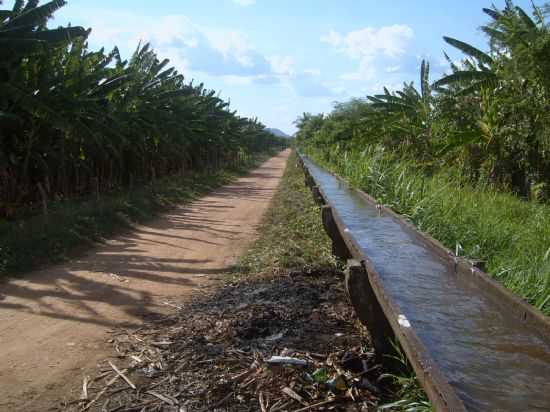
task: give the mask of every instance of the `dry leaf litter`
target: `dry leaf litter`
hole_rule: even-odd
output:
[[[379,394],[377,383],[381,372],[368,341],[367,332],[356,318],[344,292],[342,273],[330,270],[312,270],[305,272],[292,272],[284,276],[257,277],[234,282],[181,306],[175,305],[174,314],[147,321],[139,330],[114,332],[110,340],[117,356],[101,364],[100,373],[93,378],[84,377],[80,397],[64,406],[67,411],[104,411],[108,412],[149,411],[190,412],[201,411],[363,411],[376,410]]]

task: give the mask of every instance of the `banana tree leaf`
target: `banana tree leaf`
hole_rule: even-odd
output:
[[[19,51],[18,48],[21,45],[58,43],[72,40],[78,37],[86,37],[89,32],[81,27],[71,27],[67,28],[63,28],[29,33],[24,33],[21,29],[14,30],[0,31],[0,42],[1,42],[10,46],[15,50]]]
[[[48,18],[50,18],[54,12],[66,5],[66,1],[62,0],[53,0],[41,6],[30,9],[9,20],[9,22],[2,26],[0,30],[18,27],[36,27],[46,22]]]
[[[481,29],[484,33],[488,35],[492,40],[496,40],[501,42],[505,41],[505,36],[504,32],[495,29],[487,26],[482,26]]]
[[[23,123],[22,119],[16,115],[8,112],[0,111],[0,129],[4,132],[11,130],[20,128]]]
[[[469,86],[462,89],[454,93],[455,96],[466,96],[474,93],[479,91],[483,88],[489,88],[494,86],[496,82],[496,79],[489,79],[487,80],[481,80],[473,83]]]
[[[447,43],[460,50],[469,56],[473,57],[479,61],[486,64],[490,65],[495,64],[493,60],[489,55],[478,49],[466,43],[456,39],[444,36],[443,38]]]
[[[527,28],[531,30],[535,30],[537,29],[537,25],[536,24],[530,17],[521,7],[517,6],[515,8],[517,12],[521,18]]]
[[[90,31],[83,28],[84,27],[76,26],[74,27],[60,28],[56,29],[40,31],[29,34],[24,36],[24,38],[40,40],[50,43],[55,43],[67,41],[70,41],[76,38],[81,37],[85,38],[89,35]]]
[[[446,85],[464,82],[470,82],[478,80],[491,80],[496,81],[497,77],[495,73],[488,71],[483,71],[471,70],[469,71],[458,71],[450,75],[444,77],[433,83],[432,87],[438,87]]]
[[[8,10],[0,10],[0,21],[2,21],[8,18],[13,15],[13,12]]]
[[[107,96],[127,83],[131,80],[131,76],[127,74],[118,75],[106,81],[92,90],[90,95],[95,97],[102,96]]]
[[[455,133],[449,136],[449,141],[435,148],[438,156],[443,156],[456,149],[471,144],[484,142],[484,138],[481,131],[477,130],[478,131],[471,131]]]

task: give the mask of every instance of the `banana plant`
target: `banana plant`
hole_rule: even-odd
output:
[[[432,137],[432,119],[433,102],[432,89],[429,82],[430,63],[423,59],[420,69],[420,91],[416,89],[413,83],[405,83],[403,89],[392,93],[384,87],[384,93],[367,97],[375,111],[373,114],[375,122],[384,123],[381,127],[386,129],[388,133],[395,135],[397,144],[423,155],[429,156]]]

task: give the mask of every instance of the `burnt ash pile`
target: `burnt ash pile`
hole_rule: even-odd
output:
[[[136,332],[117,332],[113,338],[113,344],[118,356],[115,362],[106,361],[102,371],[94,380],[84,380],[81,399],[66,406],[66,410],[121,411],[310,411],[316,410],[359,411],[376,410],[379,392],[376,383],[381,372],[368,341],[367,332],[356,318],[344,292],[342,273],[333,271],[312,271],[308,273],[294,272],[284,276],[249,279],[231,283],[176,310],[174,314],[148,323]]]

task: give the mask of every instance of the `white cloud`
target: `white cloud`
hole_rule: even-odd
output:
[[[340,52],[355,60],[360,60],[359,69],[355,72],[342,75],[342,79],[365,80],[371,80],[375,77],[377,70],[376,62],[380,58],[396,60],[395,59],[405,54],[408,43],[414,36],[414,32],[409,26],[403,25],[394,25],[377,28],[369,27],[343,34],[332,30],[328,34],[321,37],[321,41],[330,45]]]
[[[340,76],[341,79],[346,80],[371,80],[375,79],[377,72],[374,62],[370,59],[365,58],[360,61],[358,70],[354,72],[346,73]]]
[[[254,5],[256,2],[256,0],[233,0],[235,3],[241,6],[247,6]]]
[[[208,40],[214,48],[221,52],[226,56],[230,54],[245,55],[248,50],[252,49],[252,46],[246,35],[238,31],[204,30],[203,31]]]
[[[169,16],[165,16],[156,21],[152,20],[147,24],[142,27],[138,34],[140,39],[145,39],[154,43],[159,46],[167,45],[172,43],[174,39],[178,39],[190,46],[197,42],[193,35],[200,29],[189,18],[183,15],[171,15]]]
[[[364,89],[366,94],[376,94],[383,93],[384,88],[386,88],[391,92],[398,91],[396,90],[401,90],[403,87],[403,83],[398,81],[394,81],[396,82],[376,82],[372,84],[368,87]]]
[[[183,74],[202,73],[214,76],[229,76],[224,82],[234,84],[239,81],[242,85],[246,80],[231,77],[251,77],[247,83],[251,83],[258,76],[258,81],[273,82],[269,77],[277,74],[272,67],[272,62],[254,48],[248,37],[240,31],[216,29],[199,25],[184,15],[173,14],[157,18],[142,15],[122,16],[116,13],[93,15],[89,21],[94,29],[92,33],[93,41],[99,44],[115,44],[120,45],[124,53],[132,52],[139,43],[150,42],[160,57],[167,57]],[[281,59],[278,63],[278,67],[290,66],[288,59]]]
[[[386,67],[386,73],[394,73],[398,72],[401,68],[400,64],[395,66],[392,66]]]
[[[294,63],[295,65],[294,59],[290,56],[268,56],[267,58],[271,65],[273,72],[277,74],[284,75],[290,75],[295,72],[294,67]]]
[[[92,30],[92,35],[95,40],[101,44],[115,44],[120,37],[126,31],[122,28],[112,26],[103,22],[97,22],[94,26]]]
[[[344,52],[353,58],[375,57],[376,55],[381,53],[390,57],[395,57],[404,53],[408,41],[414,36],[414,32],[410,27],[403,25],[394,25],[377,28],[368,27],[342,35],[338,32],[332,31],[327,35],[322,37],[321,40]]]

